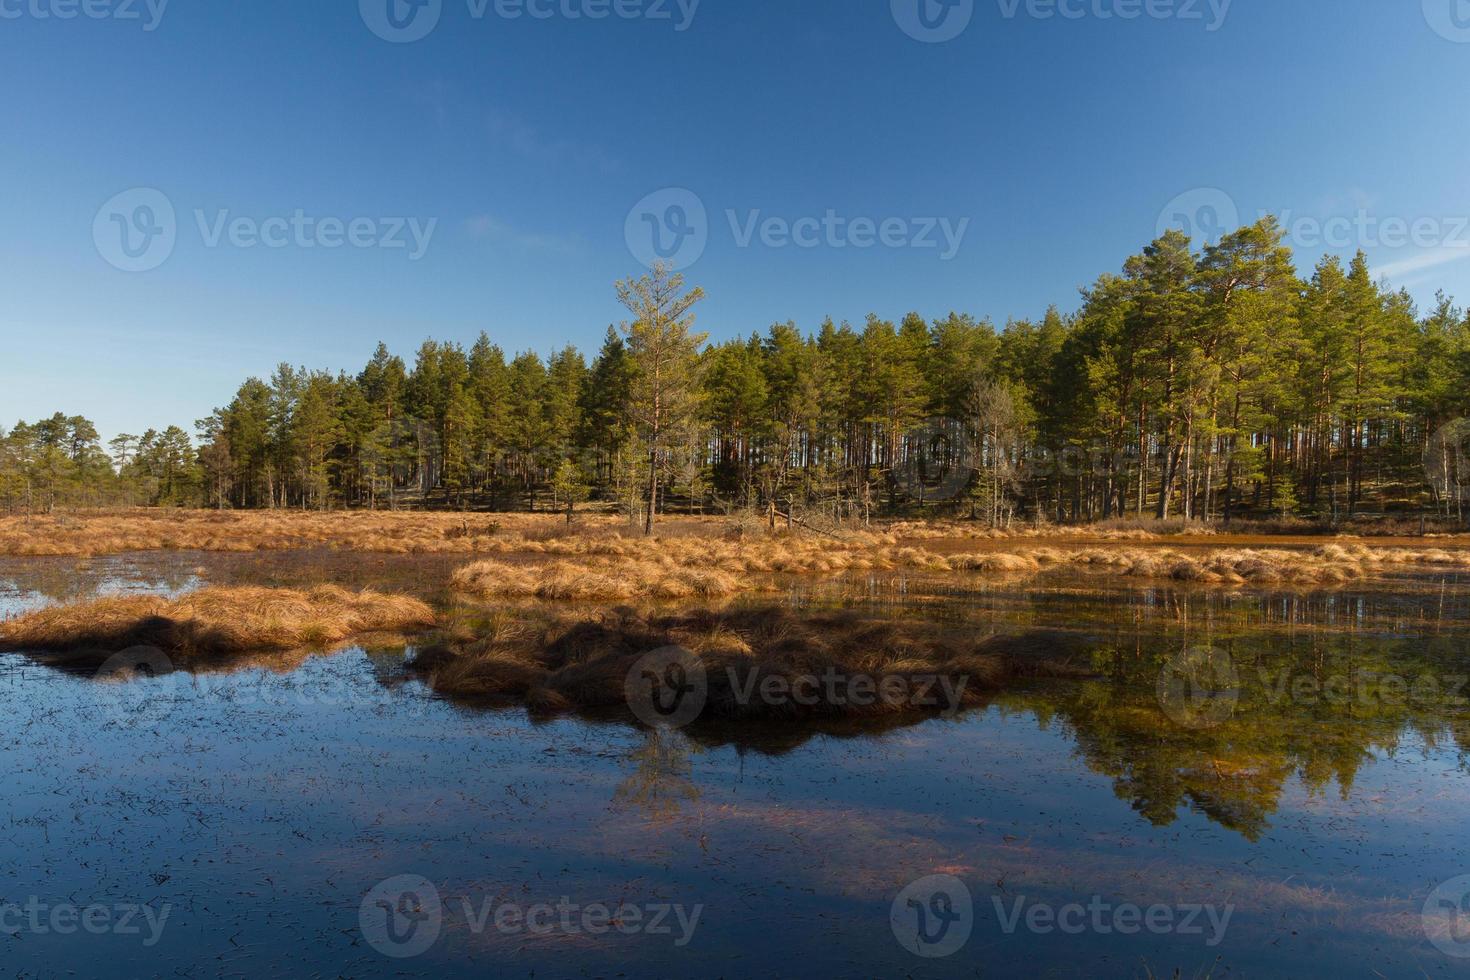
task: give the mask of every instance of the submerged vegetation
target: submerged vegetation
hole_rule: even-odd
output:
[[[617,708],[627,706],[629,674],[652,652],[676,648],[687,661],[682,668],[705,678],[702,719],[783,718],[957,710],[1021,676],[1084,674],[1088,666],[1075,641],[1061,633],[985,638],[967,630],[948,630],[921,623],[877,621],[852,613],[805,613],[770,606],[654,615],[621,608],[599,616],[561,615],[528,621],[517,614],[501,613],[482,628],[448,636],[420,652],[411,666],[437,691],[455,696],[523,704],[540,713]],[[772,689],[787,693],[770,698]]]
[[[184,661],[209,655],[329,645],[368,633],[427,629],[436,623],[436,614],[426,603],[410,597],[365,591],[355,592],[325,584],[307,591],[251,587],[207,588],[172,599],[158,596],[108,597],[81,603],[46,607],[0,623],[0,650],[112,653],[136,646],[155,647]]]

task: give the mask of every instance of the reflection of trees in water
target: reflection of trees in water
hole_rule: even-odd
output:
[[[684,803],[696,800],[702,795],[692,779],[692,755],[701,751],[700,747],[692,742],[680,731],[661,728],[646,730],[644,741],[626,757],[633,767],[631,773],[616,788],[613,802],[642,809],[650,818],[661,819],[676,815]]]
[[[999,631],[1071,628],[1110,633],[1122,627],[1136,631],[1146,625],[1161,631],[1206,628],[1214,630],[1359,630],[1376,628],[1397,633],[1405,622],[1424,632],[1463,627],[1470,619],[1470,576],[1461,571],[1401,571],[1402,581],[1353,589],[1223,589],[1217,585],[1099,579],[1099,573],[1060,569],[1022,578],[913,572],[853,573],[828,579],[800,579],[787,583],[784,592],[787,603],[810,609],[847,608],[895,619],[913,618]]]
[[[200,581],[193,564],[174,556],[149,556],[136,558],[108,557],[81,559],[70,557],[37,557],[0,559],[0,595],[9,590],[21,594],[33,594],[53,602],[70,602],[91,599],[105,593],[146,593],[173,594],[198,585]]]
[[[1070,625],[1090,642],[1097,679],[1030,684],[996,695],[997,706],[1034,714],[1044,726],[1062,724],[1087,767],[1112,779],[1116,794],[1154,825],[1170,825],[1185,806],[1250,839],[1260,838],[1294,777],[1314,795],[1327,792],[1334,782],[1346,799],[1365,764],[1417,743],[1459,751],[1462,765],[1470,769],[1470,707],[1407,694],[1370,681],[1360,697],[1357,679],[1376,677],[1429,678],[1447,690],[1458,676],[1470,676],[1470,647],[1463,634],[1470,598],[1462,587],[1421,592],[1208,594],[1169,587],[1119,593],[1019,593],[997,586],[993,602],[953,602],[945,610],[978,630],[1014,633],[1032,626]],[[936,720],[917,714],[780,723],[699,724],[684,732],[650,731],[628,760],[633,768],[616,791],[616,801],[660,818],[700,796],[692,777],[691,753],[714,747],[781,757],[817,738],[871,738]],[[1168,717],[1158,701],[1158,674],[1170,656],[1194,646],[1227,652],[1241,684],[1235,712],[1216,727],[1186,729]],[[115,561],[71,559],[33,560],[0,564],[0,581],[57,598],[86,593],[120,572]],[[222,674],[253,669],[284,675],[298,669],[311,653],[295,652],[214,658],[193,668],[196,673]],[[404,683],[403,646],[380,641],[366,652],[374,686],[392,693]],[[1334,677],[1354,678],[1350,698],[1299,697],[1292,686],[1301,677],[1323,682]],[[136,567],[169,589],[184,588],[194,573],[189,563],[176,560]],[[632,718],[604,713],[587,721],[624,727]],[[55,667],[77,666],[64,657],[37,658]],[[485,704],[450,698],[471,711]],[[918,604],[927,613],[932,595]]]
[[[1461,765],[1470,769],[1470,713],[1461,679],[1470,675],[1470,657],[1462,638],[1375,639],[1359,635],[1324,633],[1296,637],[1240,638],[1216,643],[1234,662],[1240,691],[1234,712],[1220,725],[1190,730],[1168,718],[1157,699],[1156,678],[1176,647],[1156,642],[1099,652],[1096,661],[1104,676],[1096,680],[1009,693],[1000,700],[1007,707],[1033,711],[1045,727],[1059,722],[1076,741],[1079,757],[1092,769],[1113,779],[1116,794],[1156,826],[1171,824],[1185,805],[1254,841],[1264,833],[1292,776],[1298,777],[1311,794],[1322,794],[1335,782],[1346,800],[1362,767],[1380,755],[1391,755],[1416,738],[1432,749],[1446,747],[1459,750]]]

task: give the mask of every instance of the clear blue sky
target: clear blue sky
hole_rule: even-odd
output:
[[[591,352],[620,313],[611,284],[639,270],[624,228],[635,202],[665,187],[689,188],[708,210],[708,247],[686,274],[708,290],[700,324],[719,339],[793,318],[806,329],[834,319],[966,311],[998,321],[1075,306],[1077,290],[1151,240],[1169,200],[1196,187],[1225,189],[1244,222],[1266,209],[1299,217],[1419,221],[1418,244],[1384,245],[1380,228],[1341,231],[1349,253],[1362,241],[1376,267],[1427,304],[1438,286],[1470,300],[1470,170],[1470,2],[1422,0],[1235,0],[1215,31],[1219,0],[1197,0],[1198,17],[1110,17],[1130,0],[1070,0],[1073,19],[1010,0],[976,0],[969,27],[948,43],[922,43],[912,0],[702,0],[689,23],[675,0],[667,18],[566,18],[614,0],[544,0],[550,19],[473,13],[480,0],[443,0],[436,27],[420,41],[391,44],[368,29],[389,0],[172,0],[155,24],[146,0],[0,0],[0,247],[1,421],[65,411],[94,417],[105,435],[194,420],[226,401],[246,374],[266,375],[277,362],[357,370],[380,338],[408,359],[424,336],[469,343],[482,328],[509,352],[573,343]],[[317,218],[439,221],[417,262],[406,249],[319,248],[211,246],[197,219],[289,217]],[[898,219],[910,231],[925,217],[969,222],[959,250],[894,247],[741,245],[726,211],[737,217]],[[166,262],[148,272],[123,272],[107,262],[95,241],[122,233],[99,208],[133,187],[157,189],[177,211],[176,240]],[[1308,228],[1298,260],[1308,267],[1322,251]],[[56,17],[87,2],[107,17]],[[128,198],[123,219],[147,222]],[[644,11],[656,0],[617,0]]]

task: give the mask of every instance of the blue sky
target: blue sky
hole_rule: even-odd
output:
[[[1428,304],[1439,287],[1470,300],[1470,128],[1461,102],[1470,87],[1470,1],[1446,0],[1065,0],[1066,18],[1047,0],[921,0],[945,43],[925,42],[915,0],[701,0],[494,0],[443,0],[417,11],[396,0],[399,23],[432,31],[412,42],[385,41],[387,0],[87,0],[0,0],[0,265],[2,269],[0,421],[64,411],[92,416],[106,435],[195,420],[278,362],[357,370],[380,338],[408,359],[424,336],[469,343],[482,328],[509,352],[574,343],[590,352],[619,315],[612,282],[640,271],[637,203],[658,222],[689,195],[706,213],[686,275],[708,291],[700,325],[718,339],[790,319],[812,329],[822,320],[964,311],[1002,321],[1075,306],[1078,290],[1153,238],[1162,214],[1290,213],[1303,266],[1322,254],[1324,234],[1348,254],[1363,244],[1378,270]],[[123,272],[118,236],[159,228],[158,194],[175,214],[171,244],[157,268]],[[797,225],[805,246],[793,244],[772,219]],[[340,243],[354,219],[360,247]]]

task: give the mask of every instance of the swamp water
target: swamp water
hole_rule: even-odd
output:
[[[1470,976],[1470,845],[1470,576],[1404,577],[1345,592],[1210,592],[1067,575],[1013,581],[886,573],[788,586],[780,602],[957,623],[987,634],[1063,628],[1087,636],[1093,679],[1027,682],[962,715],[803,727],[766,725],[649,732],[619,721],[529,718],[523,710],[485,710],[439,698],[405,673],[403,648],[260,656],[210,670],[109,682],[1,654],[0,973],[21,976],[1080,976]],[[177,592],[207,582],[291,585],[322,580],[433,592],[448,566],[404,558],[363,565],[329,557],[142,555],[113,558],[0,560],[0,614],[103,592]]]

